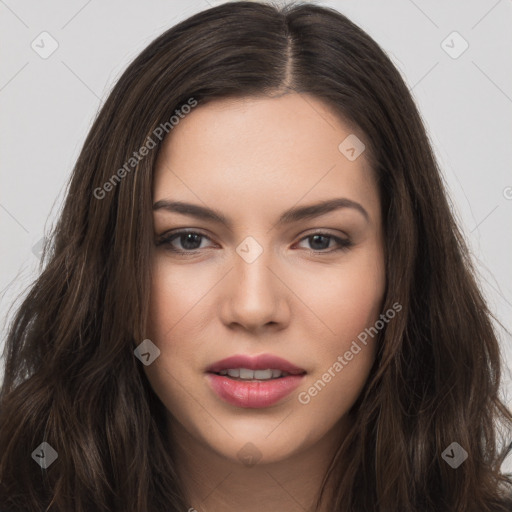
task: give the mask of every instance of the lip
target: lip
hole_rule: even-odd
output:
[[[276,404],[299,386],[306,373],[304,369],[298,367],[286,360],[270,354],[264,354],[256,356],[236,355],[219,361],[209,366],[206,371],[207,381],[212,389],[220,399],[236,407],[249,408],[265,408]],[[245,368],[253,370],[276,369],[289,373],[290,375],[267,381],[247,380],[248,381],[238,380],[214,373],[231,368]]]
[[[230,379],[229,377],[218,375],[214,373],[207,373],[206,376],[211,387],[218,397],[230,404],[237,407],[248,408],[265,408],[274,405],[297,388],[304,377],[304,374],[295,375],[291,375],[273,380],[265,381],[246,381]]]
[[[277,369],[292,374],[302,374],[307,372],[303,369],[298,367],[286,360],[277,356],[270,354],[262,354],[257,356],[239,355],[235,355],[216,362],[209,366],[206,370],[208,372],[215,373],[232,368],[244,368],[254,370]]]

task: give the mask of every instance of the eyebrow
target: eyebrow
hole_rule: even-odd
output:
[[[276,224],[277,226],[294,223],[303,220],[314,218],[342,208],[350,208],[360,212],[368,223],[369,215],[362,205],[354,201],[347,198],[335,198],[311,205],[291,208],[283,213]],[[179,213],[195,217],[202,220],[206,220],[216,222],[224,225],[231,229],[232,223],[221,213],[212,209],[198,205],[193,204],[180,201],[171,201],[163,199],[158,201],[153,204],[153,212],[162,209],[171,212]]]

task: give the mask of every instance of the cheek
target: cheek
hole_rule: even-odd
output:
[[[186,262],[181,265],[171,264],[163,254],[155,258],[152,273],[151,293],[150,297],[148,327],[148,338],[152,336],[162,343],[173,336],[183,325],[188,323],[187,327],[191,339],[200,338],[201,331],[204,327],[207,318],[203,306],[205,297],[215,283],[215,276],[210,276],[197,270],[195,265]],[[194,322],[188,322],[193,316]],[[194,333],[200,334],[194,338]]]
[[[190,377],[190,371],[186,370],[183,361],[191,361],[201,339],[201,332],[205,327],[197,321],[205,316],[200,314],[201,306],[200,301],[209,287],[200,284],[198,273],[186,272],[183,267],[171,270],[165,257],[157,257],[154,262],[152,276],[147,335],[160,349],[160,356],[150,365],[143,368],[155,392],[168,406],[179,398]],[[177,339],[184,339],[187,343],[176,343]]]
[[[379,317],[382,304],[385,286],[384,280],[379,272],[366,271],[361,273],[354,272],[339,281],[337,296],[336,308],[328,308],[333,331],[345,342],[348,338],[354,339],[369,326],[374,324]]]
[[[353,253],[339,265],[324,267],[313,272],[303,272],[300,279],[294,281],[294,289],[315,315],[307,315],[302,319],[309,318],[310,325],[308,330],[312,335],[310,341],[320,353],[327,354],[342,350],[366,328],[372,325],[378,320],[381,310],[386,284],[384,262],[380,250],[366,250]]]
[[[164,406],[169,416],[187,425],[187,430],[201,436],[196,424],[208,422],[208,417],[201,416],[201,410],[197,411],[195,405],[201,401],[195,398],[197,383],[193,378],[190,366],[201,340],[200,332],[205,326],[198,326],[196,320],[200,316],[201,298],[205,293],[205,287],[200,285],[198,273],[187,272],[185,266],[171,266],[164,256],[157,256],[153,264],[147,335],[160,349],[160,355],[151,365],[142,367],[152,389]],[[201,420],[191,420],[191,418],[201,418]]]
[[[310,333],[307,351],[315,356],[316,363],[313,371],[305,386],[301,389],[302,393],[300,401],[304,404],[309,403],[310,411],[325,417],[327,422],[334,422],[354,404],[363,388],[375,358],[377,334],[370,330],[380,318],[386,283],[384,263],[380,252],[362,251],[334,271],[330,269],[323,278],[318,276],[315,281],[307,279],[303,284],[301,293],[306,297],[305,302],[314,305],[316,317],[321,319],[323,327],[318,329],[319,322],[311,318],[309,326],[303,325],[302,329]]]

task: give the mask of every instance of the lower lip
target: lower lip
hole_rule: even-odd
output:
[[[277,403],[298,387],[304,375],[291,375],[267,381],[250,381],[236,380],[213,373],[207,373],[208,380],[214,392],[222,399],[232,405],[245,408],[263,408],[271,406]]]

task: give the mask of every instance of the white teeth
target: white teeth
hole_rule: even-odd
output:
[[[255,372],[254,371],[249,369],[241,368],[239,371],[239,375],[241,379],[248,379],[246,380],[254,379],[254,376]]]
[[[222,370],[218,372],[220,375],[247,380],[268,380],[283,377],[290,374],[277,369],[253,370],[244,368],[238,368],[236,369],[232,369]]]
[[[266,369],[268,370],[258,370],[254,371],[254,378],[257,379],[271,379],[273,374],[271,369]]]

